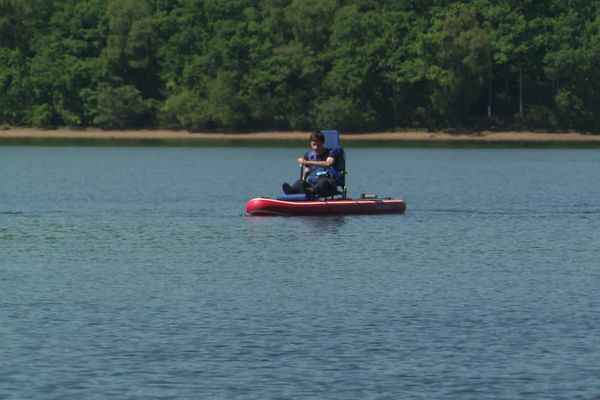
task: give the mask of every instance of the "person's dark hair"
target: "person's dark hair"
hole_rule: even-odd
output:
[[[325,138],[323,133],[319,131],[315,131],[311,133],[310,139],[311,143],[312,141],[319,142],[322,144],[325,142]]]

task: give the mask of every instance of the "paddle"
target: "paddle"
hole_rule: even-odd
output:
[[[306,169],[307,167],[303,165],[300,165],[300,179],[302,183],[302,188],[305,189],[308,184],[306,182]]]
[[[302,165],[300,165],[300,178],[302,186],[302,188],[304,188],[306,184],[305,179],[305,167]]]

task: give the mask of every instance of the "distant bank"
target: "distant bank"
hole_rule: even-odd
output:
[[[295,131],[289,132],[213,133],[192,133],[185,131],[155,130],[138,130],[108,131],[95,129],[81,130],[58,129],[52,130],[22,128],[0,129],[0,145],[155,145],[254,145],[264,146],[275,145],[303,145],[306,141],[310,132]],[[422,131],[400,131],[396,132],[352,133],[342,133],[342,139],[347,146],[362,145],[430,146],[435,147],[472,145],[477,146],[496,145],[519,146],[555,146],[600,147],[600,135],[594,135],[570,132],[552,133],[515,131],[497,132],[487,131],[464,133],[428,132]]]

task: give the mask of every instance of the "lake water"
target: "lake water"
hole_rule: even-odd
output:
[[[279,194],[281,182],[295,180],[300,171],[294,161],[302,148],[0,147],[0,399],[438,399],[594,399],[600,394],[600,150],[348,148],[349,195],[370,192],[405,197],[408,207],[406,215],[311,218],[251,218],[243,215],[244,205],[251,196]]]

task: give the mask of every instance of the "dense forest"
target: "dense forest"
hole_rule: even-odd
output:
[[[211,0],[0,0],[0,124],[39,127],[164,128],[231,131],[308,129],[327,127],[356,131],[414,128],[446,128],[511,127],[600,131],[600,1],[577,0]]]

